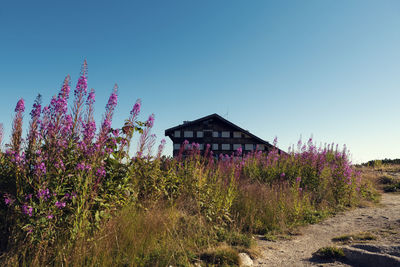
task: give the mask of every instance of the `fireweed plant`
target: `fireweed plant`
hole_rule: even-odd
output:
[[[111,124],[117,102],[117,86],[115,85],[109,98],[101,124],[97,126],[93,118],[94,113],[95,91],[87,89],[87,65],[85,60],[75,89],[72,110],[67,109],[70,95],[70,76],[66,77],[58,94],[52,98],[49,105],[42,106],[40,94],[36,99],[31,110],[28,134],[26,138],[22,139],[23,117],[25,110],[24,99],[20,99],[16,105],[10,144],[5,145],[5,151],[0,153],[0,189],[2,226],[1,248],[14,247],[24,243],[28,246],[45,249],[61,239],[67,243],[98,229],[101,220],[109,216],[112,211],[132,201],[136,197],[131,187],[132,181],[127,177],[128,167],[127,162],[130,143],[134,133],[137,132],[149,134],[155,118],[152,114],[147,122],[137,121],[141,104],[139,99],[135,104],[122,129],[112,129]],[[0,134],[2,138],[2,126]]]
[[[150,133],[155,120],[152,113],[144,123],[138,120],[142,102],[138,99],[121,129],[110,128],[118,98],[116,86],[112,89],[101,124],[96,124],[94,120],[95,90],[87,90],[87,65],[85,60],[73,96],[72,108],[68,108],[70,93],[70,76],[66,77],[59,92],[47,106],[42,106],[40,94],[36,99],[31,110],[27,136],[22,138],[23,120],[25,109],[24,99],[20,99],[16,105],[10,142],[0,152],[0,251],[4,251],[3,258],[8,264],[103,265],[161,266],[172,265],[188,265],[199,259],[202,253],[220,242],[233,246],[248,247],[251,243],[248,235],[253,233],[266,234],[301,224],[314,222],[332,212],[355,205],[363,199],[373,199],[371,188],[361,180],[361,175],[352,168],[347,148],[340,149],[333,144],[317,148],[311,138],[305,145],[300,140],[296,149],[292,146],[286,153],[276,149],[278,141],[274,140],[274,149],[268,153],[257,151],[245,154],[240,148],[233,154],[215,156],[208,145],[201,151],[199,144],[184,142],[176,159],[162,156],[165,139],[154,152],[156,136]],[[137,143],[137,151],[133,157],[129,153],[132,142]],[[0,144],[4,136],[0,123]],[[133,139],[135,133],[139,134],[137,141]]]

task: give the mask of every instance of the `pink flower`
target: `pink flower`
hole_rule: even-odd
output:
[[[19,113],[22,112],[20,113],[24,112],[25,108],[25,103],[23,98],[21,98],[17,103],[15,110],[15,112]]]
[[[146,123],[149,128],[153,127],[154,123],[154,114],[151,114],[148,119]]]
[[[33,208],[24,204],[22,207],[23,213],[24,213],[30,217],[32,216]]]
[[[11,198],[12,197],[8,194],[4,194],[4,201],[6,205],[11,205],[13,204],[15,200]]]
[[[57,201],[55,204],[56,207],[60,209],[65,207],[66,205],[66,203],[64,202]]]
[[[95,101],[95,93],[94,89],[91,89],[91,90],[88,95],[86,102],[87,105],[92,105]]]
[[[139,98],[134,105],[130,113],[133,116],[131,117],[135,117],[139,114],[141,107],[141,101]]]

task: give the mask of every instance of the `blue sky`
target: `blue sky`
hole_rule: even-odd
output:
[[[114,83],[119,85],[119,103],[113,123],[114,127],[120,127],[138,97],[144,102],[141,117],[144,121],[153,112],[156,116],[154,131],[161,141],[165,129],[175,126],[185,120],[192,120],[215,112],[271,143],[276,135],[281,148],[285,149],[292,144],[296,144],[300,136],[306,139],[312,135],[317,143],[333,142],[347,145],[352,153],[354,163],[379,158],[400,158],[400,1],[335,0],[283,1],[238,1],[230,0],[196,1],[192,0],[124,1],[5,1],[0,2],[0,120],[4,125],[7,140],[10,133],[12,112],[19,97],[23,97],[30,108],[36,95],[42,93],[45,104],[58,91],[65,76],[69,73],[75,86],[83,59],[87,58],[89,66],[89,87],[96,89],[96,111],[98,122]],[[168,140],[165,154],[171,154],[172,143]]]

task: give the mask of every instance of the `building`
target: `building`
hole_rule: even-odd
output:
[[[255,150],[269,152],[273,147],[273,145],[252,134],[248,131],[243,129],[227,120],[217,114],[213,114],[193,121],[184,121],[183,124],[165,130],[165,136],[169,136],[173,143],[173,155],[176,156],[179,152],[182,144],[186,139],[189,143],[189,147],[193,142],[198,143],[201,151],[205,150],[208,143],[215,156],[221,154],[231,154],[241,147],[244,154]]]

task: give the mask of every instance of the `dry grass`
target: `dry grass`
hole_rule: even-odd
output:
[[[356,168],[362,172],[363,179],[368,182],[372,184],[374,188],[375,188],[381,192],[400,192],[400,165],[396,164],[383,164],[374,167],[368,166],[364,166]]]
[[[367,241],[376,240],[377,238],[376,236],[369,232],[358,232],[360,233],[348,234],[344,235],[333,238],[332,239],[333,242],[340,242],[344,244],[348,243],[357,242],[363,242]]]

